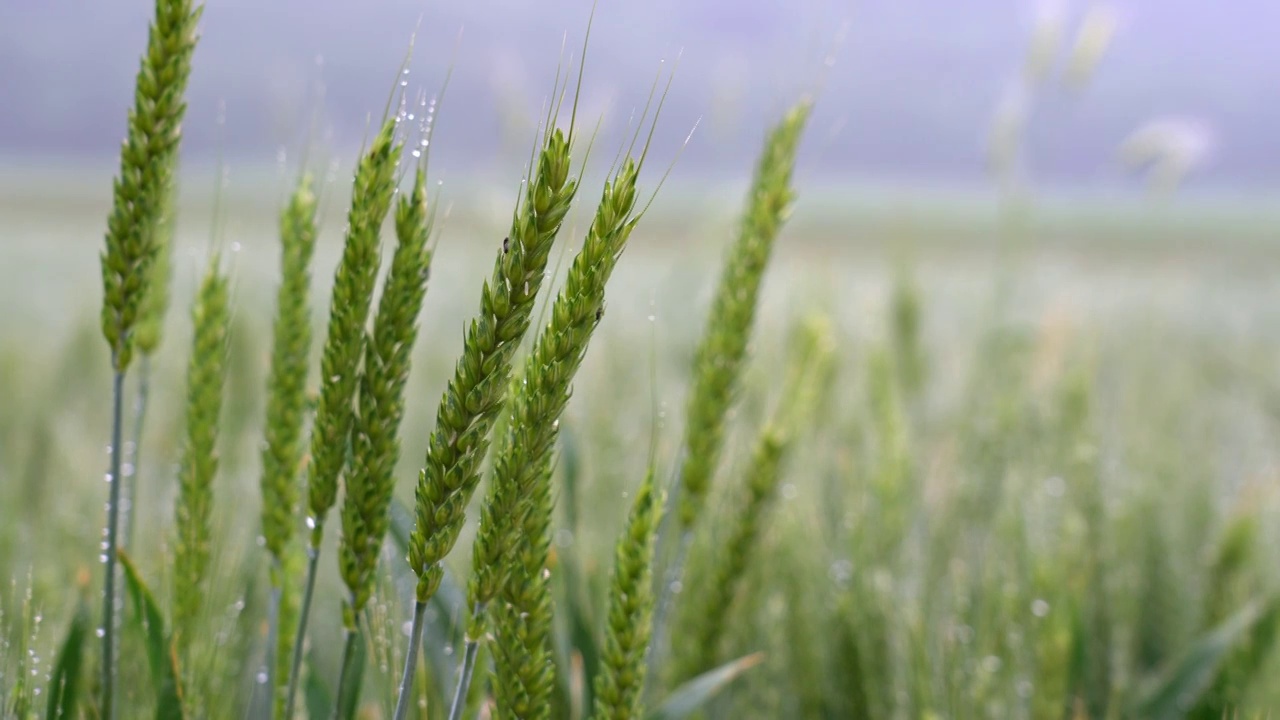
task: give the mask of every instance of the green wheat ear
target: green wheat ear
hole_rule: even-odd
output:
[[[316,201],[310,176],[303,175],[280,219],[282,276],[277,295],[277,309],[273,330],[273,349],[267,390],[268,395],[262,465],[261,490],[263,495],[262,530],[266,548],[278,567],[283,562],[287,546],[294,532],[299,490],[299,477],[304,451],[302,440],[311,339],[311,317],[309,303],[311,283],[310,265],[316,242]],[[273,575],[273,586],[280,586]]]
[[[171,267],[171,257],[174,238],[174,216],[176,201],[175,173],[177,156],[176,152],[168,159],[174,166],[166,170],[167,184],[161,194],[158,217],[153,229],[154,259],[148,271],[148,278],[144,284],[135,336],[136,347],[144,357],[153,355],[159,347],[163,332],[163,325],[170,301]]]
[[[528,328],[536,297],[544,278],[549,253],[577,189],[577,181],[570,178],[570,139],[558,129],[548,134],[523,200],[514,214],[508,239],[504,240],[490,280],[483,286],[480,314],[471,321],[454,375],[438,407],[436,428],[431,435],[424,469],[420,473],[415,495],[416,523],[410,539],[409,562],[418,578],[416,597],[423,604],[433,596],[442,578],[442,561],[454,546],[463,523],[466,507],[480,479],[479,466],[489,444],[489,433],[505,398],[513,357]]]
[[[173,625],[180,654],[184,654],[194,639],[192,631],[205,594],[212,539],[211,523],[214,479],[218,468],[217,438],[226,375],[229,316],[227,277],[219,271],[219,260],[215,255],[202,283],[193,311],[194,338],[187,372],[186,435],[180,462],[175,522],[176,538],[174,555]]]
[[[124,372],[131,363],[135,340],[134,331],[152,278],[150,270],[158,251],[157,231],[162,219],[171,182],[185,108],[184,96],[197,36],[196,30],[201,10],[189,0],[157,0],[147,49],[136,79],[134,106],[129,112],[127,135],[121,149],[120,173],[113,183],[113,204],[109,215],[105,250],[101,256],[104,298],[101,321],[104,335],[111,349],[114,369]]]
[[[343,252],[335,273],[326,340],[321,359],[321,383],[312,430],[308,471],[308,564],[291,659],[284,714],[291,715],[298,685],[307,624],[318,571],[318,562],[327,514],[336,501],[339,476],[347,463],[355,414],[354,403],[359,377],[359,368],[366,341],[365,328],[380,264],[381,228],[391,206],[396,187],[396,169],[404,147],[395,138],[396,118],[386,118],[367,152],[363,154],[355,173]]]
[[[600,668],[595,680],[594,720],[638,720],[645,717],[641,699],[647,670],[646,656],[651,636],[654,601],[652,582],[656,533],[663,513],[664,499],[654,486],[654,474],[651,466],[632,506],[626,528],[616,544],[613,573],[610,587],[608,616]]]
[[[291,583],[300,568],[300,554],[292,543],[297,523],[296,515],[304,450],[303,432],[306,410],[306,387],[311,346],[310,266],[317,238],[316,211],[317,203],[310,176],[303,175],[280,218],[281,258],[281,281],[277,294],[277,308],[273,328],[273,348],[267,391],[265,442],[262,452],[262,532],[266,548],[272,559],[270,578],[272,591],[271,628],[275,638],[267,659],[268,685],[275,693],[276,715],[282,714],[290,660],[289,653],[296,630],[298,606],[297,593]]]
[[[535,342],[514,395],[506,439],[495,461],[493,510],[477,541],[473,609],[486,601],[483,592],[497,591],[500,601],[496,608],[497,636],[495,651],[497,713],[500,718],[547,717],[554,683],[551,640],[552,606],[548,567],[554,499],[551,484],[552,454],[560,417],[570,397],[574,377],[602,315],[607,282],[636,224],[636,180],[641,165],[629,158],[605,186],[587,237],[553,306],[550,321]]]
[[[473,548],[473,574],[469,587],[470,607],[483,609],[496,596],[505,579],[505,560],[519,536],[521,515],[530,509],[522,504],[541,477],[558,436],[558,420],[568,402],[573,379],[604,310],[605,287],[635,225],[636,180],[639,168],[630,158],[616,177],[606,185],[597,214],[581,251],[575,257],[564,286],[551,309],[552,320],[537,339],[512,398],[510,416],[495,456],[489,494],[482,508],[478,535]],[[483,611],[473,613],[472,639],[483,635]]]
[[[725,418],[736,390],[755,315],[760,286],[775,241],[794,201],[791,180],[800,139],[813,105],[808,100],[794,107],[769,134],[755,172],[747,207],[736,240],[730,249],[712,304],[704,336],[696,352],[684,440],[685,454],[680,473],[681,492],[679,514],[680,525],[687,531],[694,524],[705,500],[720,458]]]
[[[361,161],[355,175],[343,254],[336,269],[327,336],[321,363],[321,387],[311,438],[308,488],[311,547],[319,548],[325,519],[336,500],[339,476],[346,460],[354,413],[353,401],[357,387],[359,365],[365,342],[365,328],[379,265],[380,229],[391,205],[395,189],[395,174],[402,147],[394,141],[395,122],[393,118],[386,121]]]
[[[530,325],[533,308],[545,274],[549,253],[577,190],[577,180],[570,178],[572,125],[567,136],[558,129],[546,133],[535,170],[513,215],[509,236],[503,241],[490,279],[482,287],[481,309],[468,328],[462,355],[438,407],[436,425],[429,439],[426,461],[415,489],[415,524],[409,538],[408,561],[418,579],[410,639],[394,717],[401,720],[407,716],[427,603],[436,592],[443,577],[442,562],[455,545],[465,517],[466,508],[480,480],[480,464],[489,446],[489,435],[507,394],[514,355]]]
[[[418,169],[411,195],[399,199],[395,222],[398,243],[379,304],[372,335],[366,345],[364,367],[359,394],[359,413],[353,433],[353,458],[345,483],[345,497],[341,512],[342,527],[339,566],[350,595],[343,612],[345,628],[352,631],[370,597],[378,555],[389,525],[389,510],[395,484],[393,472],[400,452],[398,433],[404,413],[404,391],[418,328],[418,318],[424,299],[431,257],[427,244],[430,233],[424,170]]]

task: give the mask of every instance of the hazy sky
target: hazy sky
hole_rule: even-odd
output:
[[[970,182],[983,179],[984,148],[996,109],[1013,95],[1039,4],[1013,0],[735,0],[649,0],[641,2],[598,1],[584,86],[584,112],[592,119],[608,108],[604,139],[615,147],[632,109],[642,104],[663,59],[681,58],[659,133],[659,145],[671,151],[700,116],[703,122],[681,163],[684,168],[737,173],[748,166],[763,127],[802,92],[822,86],[805,162],[812,171],[843,178],[917,182]],[[413,30],[421,17],[410,90],[437,91],[450,62],[456,66],[437,128],[439,161],[465,173],[527,147],[533,133],[518,121],[535,114],[549,92],[565,35],[576,56],[591,7],[589,0],[434,2],[399,0],[208,0],[190,92],[187,158],[199,162],[216,154],[271,162],[280,146],[297,147],[310,117],[318,116],[335,154],[359,145],[369,115],[380,115]],[[1031,172],[1046,182],[1089,186],[1123,179],[1115,159],[1120,143],[1141,125],[1160,118],[1193,119],[1208,155],[1194,177],[1205,186],[1280,186],[1280,54],[1274,48],[1280,5],[1272,0],[1112,0],[1120,25],[1091,85],[1074,94],[1053,79],[1025,100]],[[89,3],[33,0],[0,0],[0,156],[109,159],[116,150],[151,4],[137,0]],[[1089,1],[1059,2],[1069,42]]]

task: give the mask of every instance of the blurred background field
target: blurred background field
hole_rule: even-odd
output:
[[[730,620],[722,661],[763,650],[765,658],[709,707],[711,717],[1210,717],[1280,708],[1276,652],[1280,481],[1280,220],[1277,80],[1261,34],[1280,13],[1269,3],[1115,2],[1123,23],[1088,85],[1069,92],[1060,80],[1086,3],[1064,3],[1054,68],[1040,81],[1020,82],[1049,16],[1018,2],[802,4],[599,3],[588,63],[584,117],[606,113],[581,197],[591,199],[662,59],[684,48],[643,188],[651,191],[698,117],[702,122],[638,229],[610,285],[605,318],[578,380],[564,424],[580,474],[575,514],[562,511],[555,547],[592,576],[585,605],[598,621],[613,544],[657,427],[660,472],[674,473],[692,355],[763,131],[798,93],[822,85],[795,179],[798,199],[767,276],[747,377],[716,491],[720,509],[689,563],[695,571],[729,516],[755,432],[774,405],[796,325],[823,317],[839,352],[824,401],[813,407]],[[314,276],[316,338],[321,334],[350,188],[349,171],[369,115],[379,115],[419,13],[423,15],[409,81],[430,95],[457,63],[436,127],[431,169],[440,194],[437,247],[410,381],[397,495],[409,504],[437,405],[506,225],[564,32],[576,38],[589,5],[353,3],[210,3],[195,63],[179,207],[173,295],[138,472],[137,561],[157,583],[171,522],[192,294],[212,248],[221,248],[232,270],[234,314],[218,505],[218,566],[227,577],[257,578],[259,445],[279,253],[276,220],[304,155],[325,176]],[[0,610],[9,620],[36,606],[42,621],[6,625],[10,649],[33,635],[35,654],[0,664],[45,675],[84,580],[97,574],[111,377],[97,317],[102,296],[98,262],[128,90],[149,9],[146,2],[76,6],[10,3],[0,6],[0,573]],[[1173,111],[1212,127],[1212,152],[1196,156],[1177,187],[1153,188],[1118,158],[1134,130]],[[253,701],[264,582],[218,584],[210,627],[247,630],[220,666],[233,718]],[[1030,109],[1015,136],[1016,168],[992,168],[990,153],[1011,95]],[[314,644],[338,647],[338,580],[330,567],[317,602]],[[379,718],[396,669],[384,662],[365,687],[368,711]],[[578,246],[590,216],[585,202],[573,211],[554,258]],[[393,636],[403,612],[388,589],[386,624]],[[1214,631],[1243,618],[1245,629],[1214,645]],[[695,575],[676,600],[699,592]]]

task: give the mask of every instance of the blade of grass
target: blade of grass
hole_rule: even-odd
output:
[[[85,648],[92,620],[88,604],[81,599],[56,658],[48,686],[49,695],[46,716],[48,720],[75,717],[79,700],[80,678]]]
[[[166,631],[163,614],[154,596],[142,579],[133,563],[124,551],[119,551],[119,561],[122,568],[127,592],[133,602],[136,623],[143,633],[148,664],[156,698],[156,720],[174,720],[186,717],[176,650],[171,635]]]

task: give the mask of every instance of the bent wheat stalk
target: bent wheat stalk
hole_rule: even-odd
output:
[[[483,285],[480,314],[471,321],[464,343],[464,350],[438,408],[436,428],[430,436],[427,457],[415,491],[415,525],[409,541],[409,563],[418,578],[410,640],[394,718],[402,720],[408,712],[426,605],[438,588],[443,574],[442,562],[456,542],[464,521],[465,509],[480,480],[479,465],[488,448],[490,431],[505,399],[513,357],[528,328],[551,248],[577,191],[577,180],[570,177],[570,149],[574,126],[571,121],[568,134],[553,129],[546,132],[533,176],[529,179],[525,195],[513,215],[509,236],[503,242],[490,279]]]

